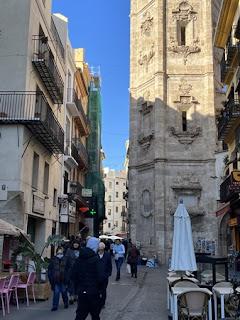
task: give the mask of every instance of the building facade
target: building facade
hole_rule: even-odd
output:
[[[180,1],[182,0],[169,1],[131,0],[131,30],[130,83],[131,105],[130,128],[129,179],[129,204],[130,236],[134,242],[139,241],[145,255],[157,255],[161,263],[165,263],[171,254],[173,223],[173,215],[181,198],[184,202],[192,219],[193,237],[195,243],[200,239],[212,241],[217,241],[217,227],[216,218],[213,213],[216,209],[217,189],[215,178],[215,151],[219,148],[216,144],[215,99],[213,32],[218,15],[218,1],[198,0]]]
[[[0,0],[0,21],[1,36],[0,57],[0,73],[1,77],[0,86],[0,130],[1,134],[0,143],[0,216],[5,220],[23,229],[31,236],[31,240],[35,243],[37,250],[41,250],[48,236],[57,232],[59,227],[59,215],[58,198],[61,192],[62,155],[64,151],[64,110],[63,106],[65,74],[65,51],[57,30],[51,11],[51,1],[6,1]],[[15,24],[16,16],[20,17]]]
[[[125,170],[118,171],[109,169],[110,168],[104,168],[104,174],[105,196],[105,215],[106,219],[104,220],[103,229],[103,234],[118,235],[122,235],[126,236],[127,231],[125,218],[126,216],[126,202],[125,198],[127,185],[127,175]]]
[[[220,201],[222,204],[217,212],[219,229],[219,235],[222,245],[222,253],[225,254],[229,253],[229,250],[239,252],[240,250],[240,238],[239,234],[240,218],[240,199],[239,201],[240,185],[239,145],[240,139],[240,71],[239,65],[240,61],[239,53],[240,45],[240,4],[239,0],[223,0],[221,10],[215,35],[214,43],[218,52],[218,71],[221,75],[221,80],[224,96],[218,107],[219,111],[217,115],[218,127],[218,139],[223,142],[229,154],[225,157],[225,166],[220,187]]]
[[[68,19],[60,14],[54,14],[55,22],[59,30],[60,37],[64,46],[66,54],[66,75],[64,101],[65,120],[64,124],[65,138],[64,160],[63,175],[62,194],[60,198],[60,234],[66,236],[78,234],[80,230],[84,227],[84,216],[80,208],[86,208],[86,203],[82,196],[82,190],[85,184],[85,178],[88,168],[88,156],[86,148],[86,139],[90,132],[90,125],[87,116],[88,100],[90,77],[89,69],[84,59],[84,49],[73,49],[70,42],[68,32]]]

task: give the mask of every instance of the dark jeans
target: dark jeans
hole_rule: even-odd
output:
[[[131,268],[131,273],[133,277],[133,275],[137,276],[137,263],[132,263],[130,264]]]
[[[121,257],[119,258],[117,259],[119,260],[115,260],[116,267],[117,269],[117,273],[116,280],[119,280],[120,278],[120,270],[124,260],[125,259]]]
[[[68,298],[67,289],[65,285],[63,284],[55,284],[53,292],[53,308],[58,308],[59,304],[60,294],[61,293],[64,305],[67,306],[68,304]]]
[[[107,293],[108,279],[106,279],[101,286],[100,291],[100,304],[101,308],[105,305]]]
[[[78,305],[76,313],[76,317],[75,320],[85,320],[88,316],[88,314],[90,314],[92,318],[92,320],[100,320],[100,316],[99,316],[101,308],[100,305],[100,297],[99,295],[79,294],[78,299]]]

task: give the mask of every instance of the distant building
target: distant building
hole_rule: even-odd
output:
[[[127,226],[125,218],[126,216],[126,203],[125,196],[127,189],[127,174],[125,170],[118,171],[112,170],[108,168],[105,168],[104,171],[105,199],[105,215],[106,219],[104,220],[103,229],[104,234],[109,234],[114,235],[119,234],[126,234],[127,230]]]

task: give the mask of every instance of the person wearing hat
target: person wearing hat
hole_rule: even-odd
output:
[[[103,264],[104,278],[100,291],[100,295],[101,301],[100,303],[102,309],[103,307],[104,309],[106,300],[107,292],[108,280],[112,273],[112,264],[111,257],[110,253],[105,251],[105,244],[102,242],[100,242],[99,245],[98,254],[100,258],[102,264]]]
[[[61,293],[64,305],[64,308],[68,308],[68,302],[67,283],[67,279],[68,279],[67,275],[69,271],[70,267],[68,260],[64,255],[63,252],[63,247],[58,247],[57,249],[56,256],[53,257],[50,262],[48,269],[48,274],[49,282],[50,282],[53,293],[53,302],[51,311],[55,311],[57,310],[59,305],[60,293]]]
[[[124,261],[125,252],[125,248],[121,241],[117,239],[116,241],[115,239],[115,243],[113,247],[113,251],[116,267],[117,270],[116,281],[119,281],[120,279],[120,273],[121,267]]]
[[[99,257],[97,253],[99,244],[99,239],[93,237],[89,237],[86,243],[86,247],[82,247],[79,252],[79,256],[76,260],[72,269],[70,277],[73,282],[75,286],[75,289],[78,294],[78,305],[76,313],[76,320],[83,320],[87,318],[90,313],[92,320],[99,320],[100,318],[101,305],[100,294],[100,289],[104,280],[104,276],[103,267]]]

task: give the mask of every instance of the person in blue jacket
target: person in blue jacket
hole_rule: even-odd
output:
[[[116,281],[119,281],[120,279],[120,273],[121,267],[124,261],[125,252],[125,248],[121,241],[117,239],[113,247],[113,251],[116,267],[117,270]]]
[[[110,275],[111,277],[112,271],[112,264],[111,255],[110,253],[105,251],[105,244],[102,242],[100,242],[99,245],[98,254],[100,258],[100,260],[103,265],[104,279],[101,286],[100,293],[101,300],[100,305],[102,309],[103,307],[104,309],[106,300],[107,292],[107,288]]]

